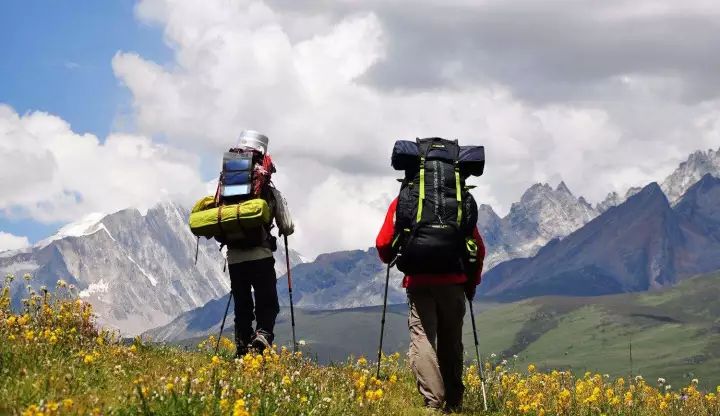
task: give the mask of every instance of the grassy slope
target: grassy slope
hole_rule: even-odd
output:
[[[22,315],[10,311],[8,290],[0,286],[0,414],[57,415],[61,414],[172,415],[200,414],[248,416],[252,414],[403,415],[425,415],[411,372],[399,359],[400,353],[384,360],[382,380],[373,379],[374,363],[351,359],[335,366],[320,366],[288,351],[232,361],[232,344],[224,339],[220,357],[213,357],[213,342],[206,342],[195,352],[143,344],[137,340],[131,345],[118,342],[110,333],[100,332],[93,326],[91,306],[80,301],[61,299],[49,294],[32,295]],[[702,284],[701,297],[718,288],[702,278],[681,287],[677,295],[662,293],[662,300],[642,295],[630,303],[627,297],[605,298],[591,306],[577,299],[541,299],[499,307],[480,313],[484,325],[491,325],[491,320],[502,322],[482,340],[487,344],[519,351],[528,358],[537,353],[549,357],[563,350],[561,342],[573,342],[571,352],[580,356],[561,354],[564,360],[577,359],[589,368],[598,344],[605,348],[627,331],[624,319],[642,318],[648,322],[634,332],[639,356],[651,353],[657,357],[651,364],[659,367],[669,357],[701,350],[706,351],[706,363],[715,363],[713,337],[695,334],[711,317],[712,307],[685,308],[673,315],[666,305],[677,304],[680,295],[692,301],[692,285]],[[639,380],[615,380],[596,374],[574,378],[569,374],[555,371],[540,373],[532,365],[515,371],[515,359],[508,365],[486,372],[491,413],[481,413],[480,382],[474,367],[466,368],[464,378],[466,389],[464,414],[523,415],[559,414],[574,416],[602,413],[617,416],[714,416],[720,414],[719,387],[712,388],[701,377],[700,391],[694,383],[679,390],[679,383],[667,394]],[[314,315],[320,324],[332,318],[335,327],[319,326],[328,330],[345,331],[337,344],[364,336],[355,332],[355,320],[370,328],[378,315],[358,310],[340,314],[303,314],[309,323]],[[604,358],[605,365],[617,365],[622,370],[622,352]],[[699,314],[698,322],[678,324],[673,316],[688,318]],[[401,310],[392,310],[393,323],[405,318]],[[657,339],[672,348],[657,350]],[[614,335],[614,324],[621,333]]]
[[[486,333],[500,327],[501,339],[509,331],[505,324],[509,319],[512,327],[524,317],[525,323],[515,334],[514,340],[510,343],[492,344],[493,337],[487,335],[483,346],[488,351],[519,354],[524,361],[535,362],[549,368],[571,368],[579,372],[589,370],[618,375],[641,374],[647,378],[663,377],[679,384],[697,377],[711,385],[720,382],[720,287],[720,273],[688,279],[676,287],[662,292],[583,298],[543,297],[505,306],[477,315]],[[632,342],[633,365],[631,370],[630,347]]]
[[[620,376],[641,374],[649,379],[663,377],[681,385],[696,377],[711,384],[720,384],[720,308],[720,273],[689,279],[673,288],[657,292],[593,297],[543,297],[507,304],[498,304],[481,301],[475,304],[481,351],[484,355],[497,354],[498,360],[518,354],[520,363],[537,363],[542,367],[572,369],[580,373],[590,370]],[[310,311],[296,310],[297,336],[308,344],[303,349],[323,363],[342,361],[350,355],[376,357],[382,308],[374,307],[339,311]],[[407,305],[393,305],[388,308],[384,347],[387,352],[408,350]],[[290,346],[290,325],[283,313],[278,322],[276,343]],[[468,317],[463,328],[467,360],[474,358],[472,328]],[[193,347],[199,340],[193,339],[184,343]],[[633,367],[630,363],[630,343],[632,339]],[[231,327],[224,333],[229,336],[232,332]]]
[[[580,372],[590,370],[617,375],[641,374],[647,378],[663,377],[678,383],[685,383],[696,376],[712,384],[720,383],[720,311],[720,273],[690,279],[671,289],[657,292],[584,298],[574,297],[544,297],[503,305],[484,303],[476,304],[476,317],[480,336],[481,352],[507,358],[517,353],[523,363],[535,362],[549,368],[570,368]],[[309,350],[323,362],[336,361],[351,354],[374,356],[377,347],[381,308],[362,308],[357,310],[316,312],[297,311],[298,337],[307,341]],[[403,351],[407,349],[406,305],[396,305],[389,308],[384,344],[386,351]],[[472,329],[468,318],[465,323],[464,336],[468,360],[474,355]],[[279,343],[289,343],[289,324],[282,320],[278,325]],[[633,365],[631,370],[630,355],[631,340],[633,352]]]

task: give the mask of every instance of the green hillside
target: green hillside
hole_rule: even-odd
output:
[[[690,278],[675,287],[654,293],[628,294],[597,297],[543,297],[507,304],[478,301],[475,306],[482,353],[486,355],[494,353],[497,361],[517,355],[516,361],[523,364],[534,363],[546,368],[567,368],[577,372],[596,371],[616,376],[641,375],[648,379],[665,378],[671,382],[683,384],[695,377],[709,384],[720,384],[720,273]],[[343,361],[350,355],[374,357],[377,352],[381,307],[336,311],[310,311],[296,310],[297,334],[305,343],[304,350],[323,363]],[[388,308],[384,351],[406,351],[408,342],[406,305],[393,305]],[[278,323],[276,343],[290,345],[290,328],[284,313]],[[474,356],[472,330],[468,317],[465,324],[464,335],[467,359],[471,360]],[[187,346],[195,346],[199,339],[184,341]],[[631,369],[630,352],[631,342],[633,360]],[[230,327],[224,334],[233,334]]]
[[[649,379],[661,377],[680,384],[696,377],[712,385],[720,380],[720,272],[690,279],[673,288],[656,293],[628,294],[588,298],[544,297],[502,306],[477,316],[483,333],[487,335],[484,347],[503,356],[518,354],[523,361],[534,362],[548,368],[570,368],[578,372],[597,371],[617,376],[633,374],[640,374]],[[500,335],[488,336],[500,328]],[[470,340],[471,332],[466,330],[466,340]],[[509,342],[507,332],[515,332]],[[632,367],[630,358],[632,344]]]

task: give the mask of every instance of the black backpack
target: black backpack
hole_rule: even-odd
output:
[[[394,248],[398,251],[397,267],[406,274],[432,274],[459,273],[465,271],[469,262],[474,261],[470,257],[474,243],[472,236],[477,220],[477,205],[465,183],[468,174],[463,172],[460,165],[460,147],[457,140],[452,141],[438,138],[416,140],[418,160],[416,167],[405,167],[405,177],[401,185],[396,212]]]

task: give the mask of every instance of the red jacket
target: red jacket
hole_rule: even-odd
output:
[[[384,263],[388,263],[392,260],[393,254],[392,243],[395,229],[394,225],[397,202],[397,197],[390,205],[388,210],[382,227],[376,239],[376,245],[380,258]],[[451,274],[427,274],[407,275],[403,280],[403,287],[430,285],[458,284],[465,283],[468,278],[464,273],[455,273]],[[473,277],[476,285],[480,283],[483,262],[486,253],[484,244],[476,226],[473,232],[473,237],[476,241],[478,247],[477,258],[479,267],[476,276]]]

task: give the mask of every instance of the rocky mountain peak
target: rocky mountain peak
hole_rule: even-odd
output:
[[[571,191],[569,189],[564,181],[561,181],[556,188],[556,192],[559,192],[571,195],[573,195]]]
[[[681,197],[690,187],[701,179],[704,175],[709,174],[720,178],[720,149],[716,150],[711,149],[706,151],[697,151],[691,154],[686,161],[682,162],[674,172],[665,179],[661,186],[670,201],[674,204],[678,202]]]
[[[223,270],[225,260],[216,243],[205,239],[198,240],[191,233],[187,224],[188,210],[181,205],[166,200],[144,212],[131,208],[108,215],[95,214],[61,228],[55,235],[24,251],[0,256],[0,273],[28,274],[34,275],[33,284],[51,287],[61,278],[74,285],[82,298],[93,304],[102,325],[118,329],[125,335],[133,335],[168,322],[181,313],[227,294],[230,287],[227,272]],[[276,255],[276,271],[279,276],[285,273],[284,248],[282,244]],[[290,261],[292,266],[304,260],[299,254],[290,250]]]
[[[519,202],[513,204],[508,215],[500,220],[491,209],[483,208],[479,217],[478,225],[489,249],[486,264],[488,269],[510,258],[534,256],[538,249],[553,239],[564,237],[591,220],[598,215],[598,211],[594,208],[582,197],[576,198],[563,180],[554,188],[546,183],[535,183],[522,196]]]

